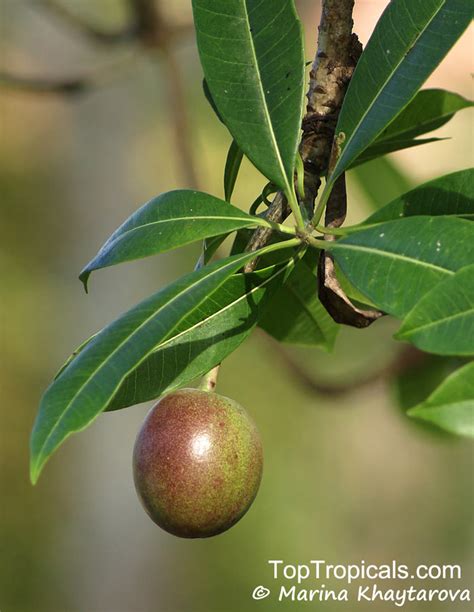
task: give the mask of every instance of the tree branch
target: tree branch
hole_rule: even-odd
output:
[[[55,0],[35,0],[35,5],[42,9],[46,10],[60,19],[69,27],[77,31],[78,33],[87,37],[96,43],[107,44],[114,44],[128,42],[136,38],[135,27],[128,26],[120,30],[114,31],[109,31],[103,30],[88,22],[83,21],[78,14],[73,11],[66,5]]]
[[[0,86],[12,89],[39,94],[47,94],[76,95],[84,93],[94,87],[94,83],[86,77],[80,77],[60,79],[54,79],[34,77],[26,77],[5,72],[0,72]]]
[[[352,379],[346,380],[342,383],[330,383],[314,378],[288,350],[279,343],[273,340],[263,331],[261,335],[267,341],[273,354],[275,354],[297,383],[301,385],[307,392],[311,394],[336,397],[348,394],[379,381],[386,382],[408,370],[422,363],[426,358],[426,354],[412,346],[406,346],[396,354],[395,358],[386,365],[367,374],[354,376]]]

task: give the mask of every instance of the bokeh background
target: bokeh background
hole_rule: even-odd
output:
[[[191,183],[190,171],[183,171],[182,143],[178,147],[172,121],[179,103],[176,87],[182,87],[188,125],[180,124],[192,153],[199,187],[222,196],[222,172],[229,137],[208,106],[201,92],[201,73],[192,29],[175,43],[171,60],[127,44],[112,47],[92,42],[37,3],[25,0],[0,0],[0,69],[21,75],[60,78],[93,74],[101,85],[77,97],[1,89],[0,189],[1,363],[0,452],[0,611],[5,612],[211,612],[300,609],[299,604],[251,601],[250,593],[257,584],[273,586],[268,559],[282,559],[291,564],[316,559],[339,562],[461,563],[464,571],[462,584],[468,584],[474,570],[472,527],[474,456],[468,442],[429,433],[406,419],[398,405],[395,385],[379,380],[341,396],[329,397],[306,390],[289,372],[273,346],[258,332],[224,363],[218,389],[242,403],[258,422],[264,441],[266,465],[261,491],[250,512],[234,529],[212,540],[186,541],[169,536],[153,525],[137,502],[131,475],[131,453],[135,436],[149,404],[102,416],[88,429],[68,440],[48,465],[36,488],[28,481],[28,438],[41,394],[62,361],[86,337],[145,296],[191,268],[198,253],[198,246],[100,272],[93,279],[89,296],[84,294],[76,274],[101,243],[137,206],[160,192]],[[472,114],[463,111],[436,134],[451,140],[392,155],[390,176],[378,165],[349,177],[350,221],[358,220],[371,211],[373,193],[379,206],[411,185],[472,164]],[[301,361],[310,375],[333,382],[355,380],[391,362],[399,347],[391,338],[397,322],[384,319],[365,331],[343,329],[334,352],[294,349],[292,357]],[[463,37],[427,83],[472,97],[472,30]],[[104,30],[119,28],[129,19],[126,0],[64,0],[64,5]],[[387,1],[357,0],[354,29],[365,43]],[[308,60],[314,53],[321,3],[311,0],[297,2],[306,30]],[[262,177],[246,163],[238,182],[235,201],[244,208],[261,189]],[[165,3],[167,17],[185,28],[192,22],[189,0]],[[467,604],[410,605],[408,610],[468,610]],[[362,604],[307,604],[323,611],[365,609]],[[390,609],[379,602],[372,609]],[[401,176],[393,181],[394,167]]]

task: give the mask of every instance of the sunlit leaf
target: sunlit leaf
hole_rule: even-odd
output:
[[[341,148],[339,158],[330,178],[330,184],[370,145],[415,96],[416,92],[468,26],[472,17],[472,4],[467,0],[424,0],[418,3],[411,0],[392,0],[382,14],[358,63],[343,103],[336,130]]]
[[[228,203],[205,193],[188,190],[176,190],[161,195],[151,200],[139,209],[116,230],[101,248],[97,255],[86,266],[81,273],[80,278],[85,284],[92,271],[124,262],[157,254],[203,239],[242,228],[261,225],[268,226],[265,220],[248,214]]]
[[[304,62],[302,30],[292,0],[223,0],[217,3],[213,0],[192,0],[199,52],[205,76],[212,98],[223,120],[243,152],[266,177],[288,193],[291,189],[303,109],[304,81]]]

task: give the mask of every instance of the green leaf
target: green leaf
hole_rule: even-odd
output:
[[[216,116],[219,120],[219,121],[225,125],[225,123],[216,106],[211,93],[208,85],[206,79],[203,79],[202,83],[203,91],[205,97]]]
[[[268,223],[263,219],[252,216],[224,201],[204,193],[188,190],[176,190],[161,195],[151,200],[139,209],[115,231],[101,248],[98,253],[87,265],[79,276],[85,285],[91,272],[98,269],[157,254],[209,237],[247,227],[262,225],[268,227]]]
[[[298,262],[286,281],[272,298],[259,321],[259,326],[272,336],[281,342],[305,346],[315,346],[322,347],[328,350],[332,349],[339,327],[333,320],[322,305],[317,296],[317,277],[304,260]]]
[[[444,57],[469,24],[472,17],[472,3],[467,0],[424,0],[418,3],[411,0],[392,0],[382,14],[358,63],[348,88],[335,132],[345,136],[339,138],[341,152],[330,179],[331,184],[365,150],[406,106],[415,95],[419,88]]]
[[[158,346],[143,363],[126,377],[106,410],[116,410],[153,399],[184,385],[201,376],[220,363],[238,347],[251,333],[257,322],[263,307],[274,294],[288,270],[294,264],[291,260],[287,265],[276,266],[248,274],[238,274],[231,277],[190,315],[182,323],[167,340]]]
[[[357,157],[351,165],[353,167],[392,152],[420,145],[445,140],[442,138],[431,138],[415,140],[416,137],[439,128],[448,122],[457,111],[474,106],[472,102],[455,93],[439,89],[427,89],[418,92],[409,104],[389,125],[377,138],[374,142]]]
[[[458,94],[440,89],[428,89],[419,91],[408,105],[389,125],[376,140],[374,144],[396,140],[412,139],[439,128],[445,124],[453,117],[455,113],[466,108],[472,107],[474,103]]]
[[[213,293],[248,260],[256,255],[247,253],[222,260],[212,265],[188,274],[137,305],[101,331],[92,339],[52,383],[43,396],[31,438],[31,459],[30,468],[32,483],[36,481],[43,466],[47,459],[69,435],[85,428],[107,407],[127,376],[144,362],[160,343],[170,337],[175,329],[206,299],[210,299]],[[260,254],[283,247],[294,246],[297,241],[291,240],[284,245],[280,243],[261,250]]]
[[[233,140],[229,149],[226,161],[224,175],[224,186],[225,200],[230,202],[240,168],[243,156],[243,152],[235,141]]]
[[[406,217],[423,215],[438,216],[460,216],[474,219],[474,169],[470,168],[442,176],[428,182],[400,196],[373,214],[365,220],[363,224],[372,224]]]
[[[274,294],[288,273],[293,267],[295,261],[291,260],[286,264],[271,267],[248,274],[236,274],[227,279],[224,284],[205,300],[188,316],[182,322],[164,342],[160,343],[144,361],[127,375],[106,409],[108,411],[120,409],[156,398],[186,384],[203,375],[233,352],[249,335],[254,328],[264,305]],[[81,345],[68,359],[58,374],[63,372],[66,368],[92,338]]]
[[[304,58],[301,26],[296,14],[292,0],[222,0],[217,3],[213,0],[192,0],[199,52],[205,76],[214,102],[227,127],[244,153],[265,176],[287,193],[292,192],[293,173],[302,117],[304,88]]]
[[[469,356],[474,354],[474,264],[460,269],[457,273],[438,284],[421,299],[408,314],[395,338],[407,341],[427,352],[443,355]]]
[[[411,417],[424,420],[452,433],[464,436],[474,437],[474,362],[471,362],[453,373],[432,393],[426,401],[406,412]]]
[[[416,139],[407,139],[376,142],[364,151],[350,164],[349,169],[357,168],[361,165],[376,159],[379,159],[387,154],[413,147],[448,140],[445,138],[434,138]]]
[[[410,217],[373,226],[357,231],[342,239],[328,244],[327,248],[331,250],[338,264],[351,283],[365,295],[380,309],[402,319],[426,293],[439,282],[453,275],[456,271],[472,262],[474,239],[474,224],[464,219],[445,217]]]
[[[420,359],[414,359],[409,368],[402,368],[393,379],[394,390],[400,407],[405,414],[408,409],[422,402],[444,381],[444,379],[462,364],[460,360],[455,358],[424,354],[420,354]]]

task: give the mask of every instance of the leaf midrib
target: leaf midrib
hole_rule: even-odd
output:
[[[248,215],[248,217],[243,216],[241,217],[219,216],[204,216],[176,217],[168,219],[164,219],[148,222],[126,230],[122,233],[118,234],[110,240],[109,246],[113,243],[134,232],[156,225],[167,223],[174,223],[178,221],[192,221],[194,222],[204,220],[204,221],[215,220],[222,221],[220,220],[238,221],[247,225],[255,224],[256,225],[260,225],[266,227],[271,227],[265,219]],[[107,243],[105,243],[104,250],[107,245]]]
[[[379,95],[373,99],[372,103],[368,107],[363,114],[361,118],[354,128],[350,137],[345,145],[338,162],[333,172],[332,177],[337,177],[336,171],[341,164],[339,162],[343,159],[345,151],[348,149],[355,136],[358,132],[361,125],[365,120],[393,77],[404,61],[407,54],[405,53],[391,72],[379,91]],[[411,44],[410,49],[415,46],[437,16],[446,3],[446,0],[442,0],[441,4],[422,30],[419,33]],[[378,135],[380,135],[385,126],[384,126],[374,135],[371,142],[374,142]],[[408,101],[396,116],[398,116],[408,104]],[[367,145],[360,153],[370,146],[370,142]]]
[[[449,315],[422,325],[420,326],[410,328],[405,331],[401,331],[398,335],[401,337],[407,337],[418,333],[422,330],[426,330],[428,328],[446,323],[447,321],[451,321],[458,318],[464,317],[470,314],[474,314],[474,308],[472,307],[467,310],[458,312],[454,315]]]
[[[273,130],[271,116],[268,108],[264,90],[262,84],[262,80],[256,51],[252,35],[249,15],[247,7],[247,0],[242,0],[242,4],[244,11],[247,28],[247,32],[255,68],[258,78],[258,86],[263,102],[264,112],[268,129],[273,143],[277,161],[282,175],[284,179],[285,190],[288,196],[291,191],[288,179],[281,155],[276,136]]]
[[[469,398],[463,400],[457,401],[445,402],[438,404],[431,404],[425,403],[411,409],[408,412],[409,415],[418,416],[425,416],[425,411],[435,410],[439,410],[444,408],[448,409],[449,407],[458,406],[464,407],[465,406],[469,407],[473,403],[474,398]],[[423,411],[423,415],[419,414],[418,411]]]
[[[380,250],[373,248],[350,244],[341,242],[339,243],[336,242],[327,247],[332,250],[344,249],[368,252],[374,254],[374,253],[382,257],[398,259],[408,262],[412,264],[433,269],[450,275],[454,275],[454,271],[427,262],[396,253]]]

